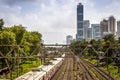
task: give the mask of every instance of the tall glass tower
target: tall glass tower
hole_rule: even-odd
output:
[[[84,35],[83,30],[84,32],[83,25],[83,6],[80,2],[77,6],[77,33],[76,37],[77,41],[82,41],[84,37]]]

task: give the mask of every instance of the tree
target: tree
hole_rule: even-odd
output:
[[[40,45],[40,42],[41,42],[41,34],[37,32],[26,32],[23,34],[23,37],[21,41],[21,44],[26,45],[26,47],[24,47],[24,49],[27,53],[32,52],[37,47],[37,45]],[[35,45],[30,47],[30,46],[27,46],[27,45]],[[26,49],[25,49],[26,48]]]
[[[120,43],[120,36],[118,39],[118,43]]]
[[[114,34],[109,34],[104,36],[103,38],[105,43],[103,46],[103,52],[106,52],[106,54],[105,55],[106,57],[112,57],[114,53],[115,54],[116,49],[115,49],[117,45],[117,42],[115,38],[115,35]],[[107,58],[105,59],[106,63],[108,63],[108,64],[112,62],[112,59],[111,58]],[[106,51],[107,51],[107,52]]]
[[[2,30],[4,23],[3,19],[0,19],[0,30]]]
[[[115,38],[114,34],[107,34],[109,35],[105,35],[103,38],[105,42],[109,42],[112,43],[116,41]]]
[[[74,53],[75,55],[76,53],[76,55],[81,53],[82,51],[83,50],[84,50],[87,45],[86,46],[87,42],[83,41],[84,42],[77,41],[72,43],[71,43],[70,47]]]
[[[2,31],[1,33],[0,31],[0,45],[9,45],[16,44],[16,42],[15,37],[16,37],[14,33],[9,31],[10,32],[6,31]],[[14,48],[10,46],[0,46],[0,51],[5,57],[6,55],[9,51],[12,51],[10,50]],[[2,69],[4,67],[6,67],[5,59],[0,59]],[[10,54],[7,56],[12,56],[14,54]],[[1,53],[0,56],[2,56]]]
[[[25,29],[26,28],[21,25],[16,26],[16,25],[12,27],[5,27],[2,29],[3,25],[4,23],[1,24],[0,22],[1,27],[0,25],[0,29],[1,29],[3,30],[1,31],[0,32],[0,45],[4,45],[2,46],[0,46],[0,57],[8,57],[7,59],[5,58],[1,58],[0,61],[0,67],[1,69],[4,68],[8,67],[8,65],[6,63],[10,64],[9,65],[9,70],[10,71],[16,68],[15,66],[17,66],[19,64],[23,63],[26,59],[11,58],[14,57],[22,57],[26,55],[30,56],[28,55],[35,50],[36,54],[33,55],[35,55],[39,52],[36,49],[40,50],[39,49],[41,48],[37,47],[39,48],[36,48],[36,46],[40,45],[42,35],[38,32],[30,32]],[[29,54],[27,54],[23,53],[25,52]],[[14,46],[14,45],[18,45],[19,46]],[[20,46],[23,45],[25,46]],[[5,73],[4,71],[3,73]]]
[[[34,38],[32,42],[34,45],[40,44],[42,35],[38,32],[34,31],[35,32],[31,32],[31,34],[33,37]]]
[[[17,44],[20,44],[23,37],[23,35],[26,31],[25,27],[24,27],[21,25],[15,26],[17,25],[14,26],[10,28],[12,32],[14,32],[16,36],[16,40]]]
[[[16,44],[16,38],[15,40],[16,37],[14,33],[10,31],[3,31],[1,32],[0,33],[0,44],[2,45],[6,44],[6,45],[10,44],[8,45],[15,44]],[[7,52],[7,51],[6,50],[6,52]]]

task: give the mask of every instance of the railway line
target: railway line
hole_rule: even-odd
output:
[[[46,65],[41,66],[37,68],[33,71],[31,71],[25,74],[24,75],[17,78],[15,79],[18,80],[28,80],[32,79],[37,80],[48,80],[46,79],[51,80],[115,80],[113,76],[102,70],[97,67],[91,63],[81,58],[80,58],[77,56],[74,57],[74,55],[68,54],[62,59],[63,58],[56,58],[56,60],[51,60],[52,64]]]
[[[104,71],[99,68],[98,68],[89,62],[84,60],[84,63],[86,63],[90,69],[91,66],[92,70],[100,80],[115,80],[115,78],[111,75],[108,73]],[[97,74],[98,74],[98,75],[97,76]]]
[[[58,70],[54,76],[51,80],[74,80],[73,71],[73,58],[70,58],[69,56],[69,59],[67,55],[67,59],[66,57],[62,65],[59,70]]]
[[[91,80],[95,80],[95,76],[93,75],[92,74],[89,70],[87,66],[85,66],[87,65],[83,63],[81,59],[80,59],[78,63],[80,66],[83,72],[82,73],[82,80],[86,80],[84,79]]]
[[[100,69],[89,62],[84,60],[84,59],[79,58],[79,60],[78,64],[80,67],[82,71],[82,73],[81,80],[115,80],[115,78],[111,75]]]

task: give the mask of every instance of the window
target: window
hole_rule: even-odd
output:
[[[78,30],[78,34],[79,36],[83,36],[83,31],[82,30]]]
[[[82,23],[78,23],[78,28],[83,28],[83,23],[81,22]]]
[[[83,15],[77,15],[77,20],[80,21],[78,20],[82,21],[83,19]]]

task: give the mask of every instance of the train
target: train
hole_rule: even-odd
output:
[[[46,65],[42,65],[36,68],[31,71],[28,72],[23,75],[22,75],[15,79],[16,80],[49,80],[54,76],[56,72],[60,67],[62,64],[64,60],[65,54],[63,54],[61,58],[55,58],[54,60],[50,60],[49,62],[50,63]]]

